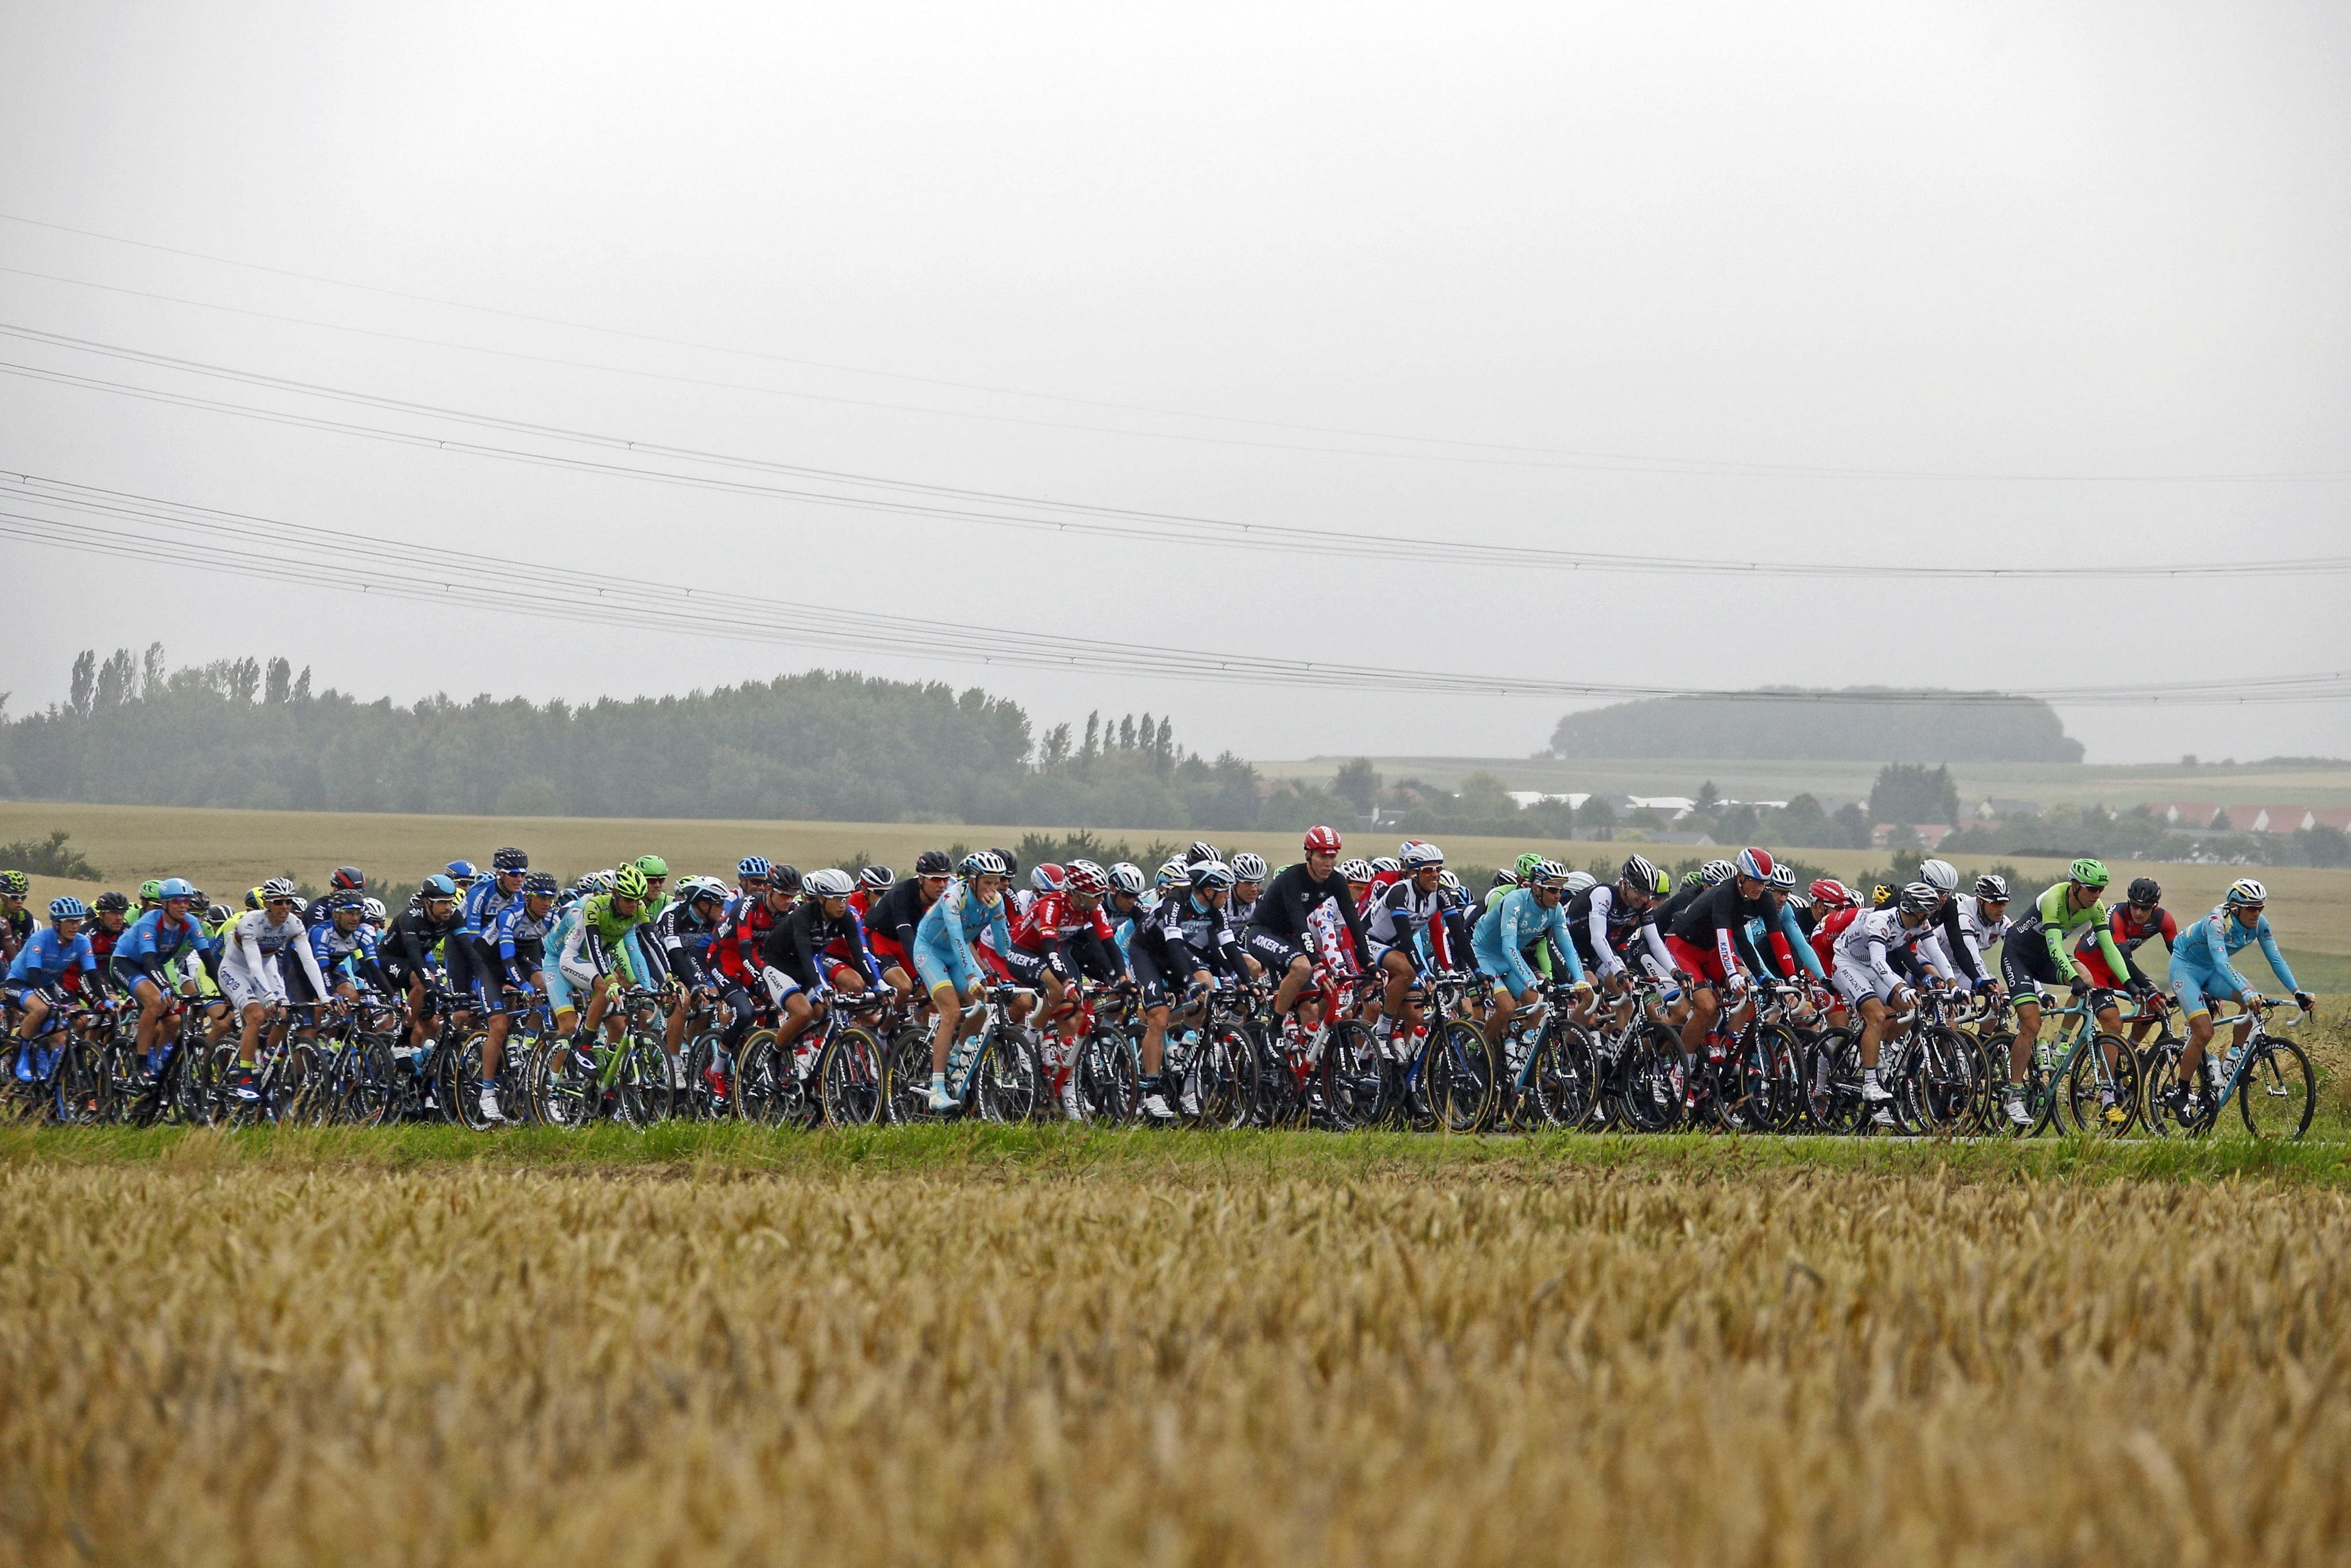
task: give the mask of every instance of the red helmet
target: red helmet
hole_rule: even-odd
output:
[[[1836,879],[1824,877],[1813,882],[1808,891],[1814,903],[1834,907],[1847,907],[1858,903],[1857,894]]]
[[[1742,850],[1736,858],[1738,874],[1761,882],[1769,882],[1775,864],[1773,858],[1767,851],[1755,847],[1750,847]]]
[[[1342,837],[1336,830],[1326,825],[1317,825],[1307,831],[1303,840],[1303,847],[1306,853],[1338,854],[1343,847]]]
[[[1091,861],[1081,859],[1071,862],[1066,869],[1066,890],[1071,894],[1103,894],[1109,891],[1109,878],[1103,868]]]

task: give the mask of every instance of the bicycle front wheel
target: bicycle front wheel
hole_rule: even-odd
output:
[[[1433,1037],[1428,1051],[1431,1103],[1445,1132],[1465,1134],[1481,1132],[1491,1124],[1499,1103],[1497,1056],[1477,1028],[1462,1021],[1447,1022]]]
[[[1589,1129],[1598,1100],[1597,1054],[1589,1034],[1578,1026],[1566,1025],[1547,1030],[1537,1050],[1530,1087],[1533,1108],[1543,1124],[1563,1130]]]
[[[886,1101],[881,1044],[867,1029],[853,1026],[837,1030],[819,1066],[819,1092],[824,1121],[836,1127],[875,1125],[882,1120]]]
[[[1035,1119],[1046,1100],[1041,1064],[1021,1040],[1000,1036],[986,1042],[973,1071],[977,1074],[976,1092],[979,1114],[987,1121],[1010,1124]]]
[[[2068,1126],[2083,1134],[2109,1137],[2126,1136],[2137,1123],[2140,1104],[2138,1059],[2128,1041],[2112,1034],[2100,1034],[2078,1052],[2062,1084],[2053,1086]]]
[[[2237,1096],[2241,1114],[2247,1131],[2254,1138],[2298,1142],[2312,1123],[2315,1102],[2314,1071],[2306,1055],[2296,1042],[2282,1040],[2264,1040],[2241,1078]]]

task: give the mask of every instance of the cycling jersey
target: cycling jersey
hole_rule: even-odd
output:
[[[218,977],[224,992],[239,1008],[253,1002],[289,1000],[285,967],[289,952],[310,984],[309,998],[323,997],[327,988],[308,940],[309,931],[291,912],[284,920],[272,922],[266,909],[248,912],[234,923],[223,945]]]
[[[927,993],[945,984],[962,991],[981,977],[982,968],[974,946],[981,937],[992,937],[999,948],[1010,946],[1005,898],[986,902],[963,880],[957,879],[932,904],[916,928],[916,943],[914,952],[918,976]]]
[[[365,980],[380,988],[387,988],[380,960],[380,944],[374,928],[363,920],[345,933],[330,919],[326,925],[309,927],[308,946],[322,975],[340,975]]]
[[[1650,955],[1653,965],[1668,975],[1676,967],[1666,939],[1676,921],[1708,888],[1702,883],[1693,886],[1678,886],[1662,901],[1653,904],[1641,916],[1640,930],[1644,944]]]
[[[1958,942],[1954,947],[1947,930],[1945,946],[1955,965],[1960,963],[1963,955],[1972,967],[1970,977],[1980,984],[1991,976],[1991,962],[1985,956],[1986,950],[2005,938],[2012,925],[2004,914],[1997,919],[1988,919],[1983,913],[1983,901],[1970,894],[1949,901],[1957,911]]]
[[[125,931],[116,946],[112,961],[114,970],[130,984],[141,978],[156,978],[160,984],[168,978],[169,966],[188,956],[201,956],[216,951],[217,943],[193,915],[172,921],[161,907],[144,912]]]
[[[625,984],[639,984],[638,973],[631,959],[628,939],[641,923],[641,912],[623,915],[614,908],[615,894],[601,892],[583,899],[569,917],[573,922],[559,950],[559,964],[567,981],[576,987],[590,986],[600,974],[618,973]],[[515,915],[510,910],[501,924]]]
[[[2066,950],[2068,938],[2077,933],[2095,931],[2098,950],[2111,974],[2127,974],[2127,967],[2108,930],[2107,912],[2102,901],[2095,901],[2086,909],[2071,909],[2066,902],[2071,883],[2058,883],[2043,892],[2028,915],[2013,923],[2007,950],[2033,979],[2041,979],[2043,970],[2053,971],[2055,983],[2070,983],[2080,977]],[[2031,949],[2029,956],[2015,953],[2019,946]]]
[[[837,961],[854,970],[870,987],[877,978],[867,950],[862,925],[854,912],[845,909],[838,919],[825,916],[820,900],[804,898],[769,928],[759,947],[763,970],[780,971],[801,988],[813,990],[826,988],[825,954],[833,944],[840,944],[847,956]]]
[[[761,967],[758,958],[759,946],[778,918],[766,896],[733,904],[720,919],[708,948],[709,961],[725,979],[739,986],[749,986]]]
[[[1259,896],[1245,903],[1228,894],[1226,908],[1228,925],[1237,931],[1244,930],[1252,923],[1255,912],[1262,900],[1262,892]]]
[[[670,973],[681,985],[690,989],[706,985],[705,967],[717,922],[698,917],[693,902],[681,900],[670,903],[653,923],[652,938],[656,953]]]
[[[486,976],[499,984],[523,989],[530,988],[532,975],[545,969],[546,941],[556,919],[551,906],[545,915],[534,916],[529,913],[527,897],[518,897],[500,909],[484,944],[487,956]]]
[[[1126,966],[1117,955],[1111,919],[1099,902],[1091,911],[1078,912],[1066,891],[1040,894],[1008,929],[1015,949],[1038,956],[1065,983],[1074,978],[1073,968],[1107,981],[1123,974]]]
[[[1865,912],[1846,926],[1836,941],[1835,987],[1847,1001],[1858,1003],[1869,995],[1886,1001],[1904,977],[1895,963],[1895,956],[1906,953],[1923,957],[1918,949],[1933,941],[1934,924],[1931,918],[1916,925],[1909,925],[1896,905]]]
[[[32,937],[37,924],[29,910],[21,907],[12,911],[0,911],[0,956],[13,962],[13,958]]]
[[[2127,904],[2114,907],[2105,931],[2122,956],[2125,967],[2120,972],[2107,968],[2095,933],[2087,934],[2074,946],[2074,956],[2094,984],[2105,986],[2129,985],[2147,988],[2153,983],[2135,961],[2136,950],[2149,940],[2159,936],[2168,951],[2179,941],[2179,930],[2171,915],[2159,906],[2147,911]]]
[[[1199,971],[1235,976],[1244,974],[1239,939],[1228,923],[1223,907],[1204,904],[1186,888],[1170,888],[1153,913],[1150,925],[1141,934],[1147,950],[1171,981],[1186,980]]]
[[[24,992],[62,983],[69,974],[77,976],[95,971],[98,963],[87,936],[78,932],[70,941],[61,941],[53,927],[42,927],[31,935],[17,949],[7,968],[7,985],[20,1006],[24,1002]]]
[[[1704,890],[1679,913],[1668,934],[1689,952],[1676,952],[1677,967],[1688,969],[1690,951],[1712,960],[1718,970],[1703,967],[1689,971],[1701,977],[1727,980],[1732,973],[1747,966],[1739,951],[1738,934],[1749,920],[1761,917],[1768,930],[1775,929],[1789,939],[1792,954],[1798,946],[1809,949],[1787,904],[1767,891],[1751,899],[1741,895],[1735,877]]]
[[[2249,946],[2258,944],[2274,974],[2289,991],[2300,992],[2300,987],[2276,943],[2264,914],[2250,927],[2238,921],[2224,904],[2181,932],[2171,950],[2170,972],[2176,982],[2185,977],[2205,991],[2240,995],[2253,988],[2231,961],[2232,956]]]
[[[1568,901],[1568,923],[1579,956],[1587,970],[1605,976],[1621,973],[1626,966],[1622,953],[1640,935],[1649,911],[1634,908],[1618,897],[1614,883],[1597,883]]]
[[[1482,971],[1507,983],[1514,996],[1537,984],[1538,976],[1524,956],[1527,948],[1545,944],[1561,954],[1572,978],[1580,982],[1585,977],[1570,933],[1564,903],[1553,903],[1548,909],[1540,904],[1531,887],[1512,888],[1473,930],[1473,950]]]
[[[410,977],[430,978],[434,950],[462,926],[462,914],[453,905],[448,918],[435,922],[426,912],[421,902],[413,903],[391,923],[378,946],[390,976],[402,982]]]
[[[1384,891],[1375,894],[1364,928],[1374,942],[1389,950],[1400,949],[1429,967],[1444,970],[1466,966],[1470,956],[1469,930],[1442,883],[1423,892],[1416,878],[1405,877],[1393,882]],[[1455,949],[1458,948],[1460,962],[1456,962]]]
[[[1320,881],[1313,879],[1303,862],[1286,867],[1268,883],[1253,908],[1249,945],[1258,948],[1259,935],[1275,938],[1274,947],[1285,947],[1292,956],[1301,951],[1310,933],[1308,920],[1315,905],[1326,902],[1335,903],[1343,915],[1357,961],[1368,967],[1371,956],[1359,915],[1347,883],[1335,871]]]

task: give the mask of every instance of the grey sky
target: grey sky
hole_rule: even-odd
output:
[[[2115,476],[2351,470],[2351,10],[2340,5],[1970,4],[1935,5],[1050,6],[16,5],[0,14],[0,212],[383,287],[810,361],[1092,401],[1056,401],[664,347],[350,291],[1,222],[0,321],[417,401],[875,475],[1246,520],[1721,558],[2074,564],[2343,552],[2351,479],[2178,482],[1727,475],[1309,433],[1299,424],[1567,452],[1950,475]],[[331,436],[0,375],[0,466],[315,524],[758,591],[1259,653],[1706,686],[1770,682],[2042,685],[2345,668],[2344,580],[1936,588],[1527,574],[1062,538],[726,497]],[[16,712],[61,695],[72,648],[163,639],[175,661],[280,650],[361,694],[636,695],[831,663],[1004,691],[1047,724],[1095,707],[1173,713],[1183,741],[1252,752],[1524,753],[1545,742],[1561,702],[1274,693],[778,650],[420,610],[9,544],[15,629],[0,667]],[[2351,703],[2066,714],[2095,760],[2351,750]],[[252,319],[22,276],[26,270],[388,332],[773,388],[777,396],[561,368]],[[0,359],[291,409],[319,404],[0,339]]]

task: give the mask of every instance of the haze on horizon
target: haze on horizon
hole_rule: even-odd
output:
[[[2341,555],[2351,531],[2351,8],[2324,4],[1313,6],[799,5],[315,7],[235,0],[219,6],[19,6],[1,15],[0,215],[643,336],[619,336],[375,293],[0,220],[0,323],[423,403],[920,483],[1269,524],[1715,559],[2069,565]],[[1641,577],[1260,554],[858,512],[498,462],[0,374],[0,467],[347,532],[774,596],[1231,653],[1691,686],[1889,684],[2025,689],[2348,668],[2341,576],[2085,584]],[[985,687],[1022,701],[1040,727],[1097,709],[1170,714],[1186,746],[1258,756],[1522,754],[1543,746],[1566,703],[1552,699],[1288,692],[772,647],[393,602],[9,542],[11,714],[62,698],[74,650],[163,641],[173,664],[281,653],[361,696],[660,695],[819,665]],[[2094,762],[2351,752],[2351,701],[2061,711]],[[434,433],[446,428],[7,337],[0,361]]]

